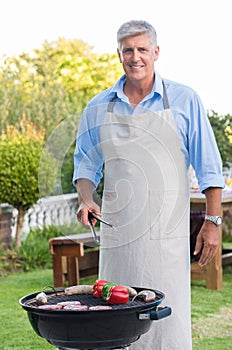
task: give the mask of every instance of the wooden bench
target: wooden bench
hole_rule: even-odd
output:
[[[91,246],[93,246],[93,241],[92,234],[89,232],[85,233],[67,236],[63,236],[50,239],[49,243],[50,251],[52,255],[53,265],[53,271],[54,287],[64,287],[66,284],[70,286],[75,285],[80,283],[80,278],[97,274],[98,273],[99,249],[90,249]]]

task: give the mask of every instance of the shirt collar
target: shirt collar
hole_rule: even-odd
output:
[[[125,99],[125,95],[123,91],[123,87],[125,83],[126,79],[126,75],[124,74],[116,83],[110,90],[110,93],[115,94],[115,92],[120,99]],[[162,79],[160,75],[156,72],[155,73],[155,80],[154,84],[152,88],[151,94],[148,95],[159,94],[163,99],[163,90]]]
[[[125,95],[123,91],[123,87],[125,83],[126,79],[126,75],[124,74],[116,83],[111,89],[111,93],[117,94],[117,98],[118,97],[121,99],[125,99]]]
[[[163,99],[163,80],[159,74],[157,73],[159,72],[155,72],[155,80],[152,91],[155,93],[159,94]]]

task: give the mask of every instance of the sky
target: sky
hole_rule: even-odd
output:
[[[146,20],[154,26],[157,32],[160,49],[160,56],[154,68],[165,78],[177,81],[190,86],[198,93],[206,109],[212,110],[221,115],[232,114],[232,47],[231,33],[232,35],[230,0],[143,0],[139,1],[123,0],[112,1],[106,0],[0,0],[0,57],[20,54],[24,52],[29,52],[41,47],[46,40],[52,41],[62,37],[69,39],[81,39],[90,45],[97,53],[116,53],[117,46],[116,39],[116,33],[121,24],[132,19],[139,19]]]

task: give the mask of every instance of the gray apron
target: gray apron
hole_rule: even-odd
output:
[[[165,293],[165,301],[161,304],[172,307],[172,315],[159,321],[153,321],[151,330],[130,346],[130,350],[191,350],[190,273],[189,242],[189,189],[188,178],[184,158],[181,152],[175,122],[168,104],[166,90],[164,86],[164,110],[156,112],[148,112],[130,115],[118,115],[113,113],[115,101],[111,101],[100,132],[101,145],[105,160],[104,187],[102,210],[103,217],[115,225],[115,231],[105,225],[101,225],[101,244],[99,264],[99,278],[130,286],[158,289]]]

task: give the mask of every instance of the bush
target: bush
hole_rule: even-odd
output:
[[[20,261],[18,253],[16,249],[11,249],[6,247],[4,243],[1,243],[0,246],[0,277],[3,277],[11,273],[13,273],[20,269]]]
[[[37,268],[52,268],[52,260],[51,255],[49,249],[49,241],[52,237],[56,237],[61,235],[61,233],[56,227],[50,226],[42,229],[37,228],[31,231],[30,232],[25,240],[21,244],[19,250],[20,264],[24,271],[28,271]]]
[[[38,185],[38,173],[41,155],[44,144],[44,131],[42,130],[38,131],[33,124],[27,121],[24,115],[20,122],[20,128],[10,125],[5,129],[7,130],[0,135],[0,152],[1,156],[0,169],[0,203],[8,203],[18,210],[16,237],[15,242],[18,247],[20,244],[20,239],[24,216],[27,210],[33,206],[41,196]],[[56,162],[47,152],[44,157],[42,173],[40,174],[41,180],[48,179],[50,180],[46,182],[46,191],[48,191],[47,186],[52,191],[56,182]]]
[[[19,254],[21,268],[25,271],[27,271],[39,268],[47,269],[52,268],[52,256],[49,249],[49,240],[52,238],[64,235],[70,235],[70,232],[81,233],[79,232],[84,232],[84,229],[80,223],[70,225],[63,225],[59,227],[53,226],[48,226],[41,229],[37,228],[33,230],[31,230],[26,239],[22,242],[20,247],[18,251],[18,256]]]
[[[63,225],[59,227],[53,226],[48,226],[41,229],[38,228],[31,230],[26,239],[22,243],[20,247],[16,248],[8,249],[1,245],[0,248],[0,277],[2,277],[9,274],[9,273],[16,272],[20,270],[26,271],[30,271],[36,269],[52,269],[52,256],[49,249],[49,240],[54,237],[65,235],[70,235],[70,232],[81,233],[86,231],[80,223],[70,225]]]

